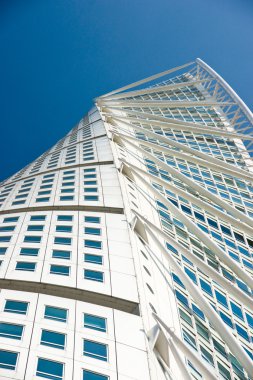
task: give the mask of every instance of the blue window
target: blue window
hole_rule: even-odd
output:
[[[36,198],[36,202],[38,203],[39,202],[47,202],[51,199],[48,197],[44,197],[40,198]]]
[[[7,351],[3,350],[0,350],[0,368],[6,369],[9,370],[15,370],[16,368],[18,353],[16,352]]]
[[[104,274],[103,272],[91,270],[85,269],[84,272],[84,279],[86,279],[94,281],[103,282],[104,280]]]
[[[4,255],[6,253],[7,249],[7,247],[0,247],[0,255]]]
[[[60,275],[69,276],[70,272],[70,267],[68,266],[58,265],[52,264],[50,267],[50,273],[53,274]]]
[[[200,278],[200,283],[202,290],[206,292],[208,294],[212,296],[212,290],[210,285],[206,282]]]
[[[215,294],[218,302],[227,308],[228,308],[227,300],[225,296],[221,293],[219,291],[215,290]]]
[[[181,293],[177,290],[175,292],[177,299],[181,302],[186,306],[189,307],[188,301],[186,297]]]
[[[14,324],[2,322],[0,322],[0,337],[4,337],[5,338],[21,340],[21,339],[23,332],[23,326],[21,325]]]
[[[90,172],[94,173],[92,172],[96,172],[96,168],[88,168],[83,170],[84,173]]]
[[[195,314],[200,318],[203,320],[205,320],[205,318],[204,314],[196,305],[192,304],[192,309],[194,313]]]
[[[74,200],[74,196],[69,196],[71,195],[67,196],[60,196],[60,201],[69,201]]]
[[[227,316],[227,315],[220,311],[221,312],[219,312],[222,319],[229,327],[233,328],[233,326],[231,318]]]
[[[36,376],[52,380],[61,380],[63,379],[64,365],[63,363],[53,361],[41,358],[39,358],[38,361],[36,373]]]
[[[108,352],[107,345],[100,343],[88,340],[84,340],[83,343],[83,355],[86,356],[100,360],[105,361],[109,360],[108,359]]]
[[[71,240],[72,240],[71,238],[59,237],[55,237],[54,242],[54,244],[70,245],[71,245]]]
[[[83,380],[109,380],[109,377],[104,375],[93,372],[87,370],[83,370]]]
[[[28,302],[17,301],[13,300],[6,300],[4,311],[12,313],[25,315],[27,312],[28,306]]]
[[[25,248],[21,248],[20,253],[20,255],[29,256],[38,256],[39,250],[38,248],[29,248],[23,247]]]
[[[84,221],[87,223],[100,223],[100,217],[92,216],[85,216]]]
[[[85,254],[84,257],[84,261],[87,262],[96,264],[101,265],[102,265],[103,261],[103,257],[101,255]]]
[[[35,243],[40,243],[41,241],[41,236],[25,236],[24,238],[24,242]]]
[[[101,235],[101,229],[99,228],[85,227],[84,232],[86,234],[97,235]]]
[[[20,217],[6,217],[5,219],[4,217],[3,223],[17,222],[19,218]]]
[[[43,225],[29,225],[27,229],[27,231],[43,231],[44,227]]]
[[[4,226],[0,227],[0,232],[13,231],[15,230],[15,226]]]
[[[102,242],[100,241],[89,240],[85,240],[84,242],[84,246],[88,248],[90,248],[101,249],[102,247]]]
[[[30,220],[33,221],[43,221],[47,218],[46,217],[45,215],[35,215],[31,216]]]
[[[247,313],[246,312],[246,317],[248,324],[252,329],[253,327],[253,317]]]
[[[61,193],[73,193],[74,192],[74,188],[69,188],[65,189],[61,189]]]
[[[64,186],[73,186],[76,184],[73,182],[63,182],[62,185],[62,186],[66,187]]]
[[[44,318],[61,322],[66,322],[67,320],[67,309],[55,307],[47,305],[45,307]]]
[[[65,341],[66,337],[65,334],[60,333],[52,331],[46,330],[42,330],[41,339],[41,344],[44,345],[51,347],[60,349],[64,349],[65,347]]]
[[[184,267],[184,269],[187,275],[190,277],[193,282],[197,284],[197,281],[195,273],[190,270],[186,267]]]
[[[53,250],[52,255],[53,258],[65,259],[69,260],[71,256],[71,252],[70,251],[60,250]]]
[[[18,270],[23,271],[27,271],[34,272],[35,271],[36,263],[30,262],[17,262],[16,264],[16,268],[14,269]]]
[[[73,216],[71,215],[58,215],[57,218],[58,221],[71,221],[73,220]]]
[[[216,223],[217,222],[211,219],[207,218],[208,224],[212,227],[216,229],[218,229],[218,224]]]
[[[231,301],[230,302],[231,308],[234,315],[235,315],[241,319],[244,320],[241,308],[237,305]]]
[[[98,199],[98,196],[90,195],[86,196],[84,196],[84,200],[87,201],[98,201],[99,197]]]
[[[92,315],[88,314],[84,314],[84,327],[95,330],[103,332],[106,332],[106,320],[105,318]]]
[[[72,226],[61,225],[57,225],[56,228],[56,232],[72,232]]]
[[[245,340],[250,341],[249,338],[247,331],[243,328],[237,324],[235,324],[236,329],[239,335],[243,337]]]
[[[0,236],[0,242],[10,242],[11,238],[11,236]]]

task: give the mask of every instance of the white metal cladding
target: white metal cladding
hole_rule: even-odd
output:
[[[128,85],[95,99],[95,106],[65,137],[31,164],[1,183],[0,190],[0,344],[0,379],[41,379],[117,380],[204,379],[250,379],[253,375],[253,305],[252,300],[253,278],[253,201],[251,144],[252,140],[252,113],[227,83],[204,62],[199,59],[192,62]],[[20,314],[13,311],[14,306],[28,309]],[[93,325],[85,323],[85,316],[94,320]],[[65,321],[60,318],[61,312],[66,316]],[[49,312],[57,314],[48,318]]]

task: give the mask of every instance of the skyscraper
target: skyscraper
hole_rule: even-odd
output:
[[[95,106],[63,139],[32,163],[2,183],[0,189],[0,252],[1,256],[0,331],[0,379],[102,380],[225,379],[253,379],[253,305],[252,300],[253,278],[253,180],[251,151],[253,119],[251,112],[225,81],[202,60],[192,62],[121,88],[95,99]]]

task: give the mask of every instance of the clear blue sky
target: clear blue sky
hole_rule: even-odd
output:
[[[1,158],[0,179],[3,179],[17,171],[40,155],[71,129],[91,107],[93,98],[120,86],[199,57],[203,59],[224,77],[252,110],[253,69],[253,0],[22,0],[0,0],[0,47],[1,51],[0,68],[0,112],[1,128],[0,151]]]

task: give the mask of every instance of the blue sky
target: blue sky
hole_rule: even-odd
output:
[[[253,77],[252,73],[253,55],[253,0],[76,0],[0,0],[0,47],[1,51],[0,70],[0,108],[1,128],[0,151],[1,160],[0,171],[0,179],[3,179],[19,170],[45,151],[70,130],[91,107],[93,98],[120,86],[200,57],[222,75],[252,110],[252,99]]]

